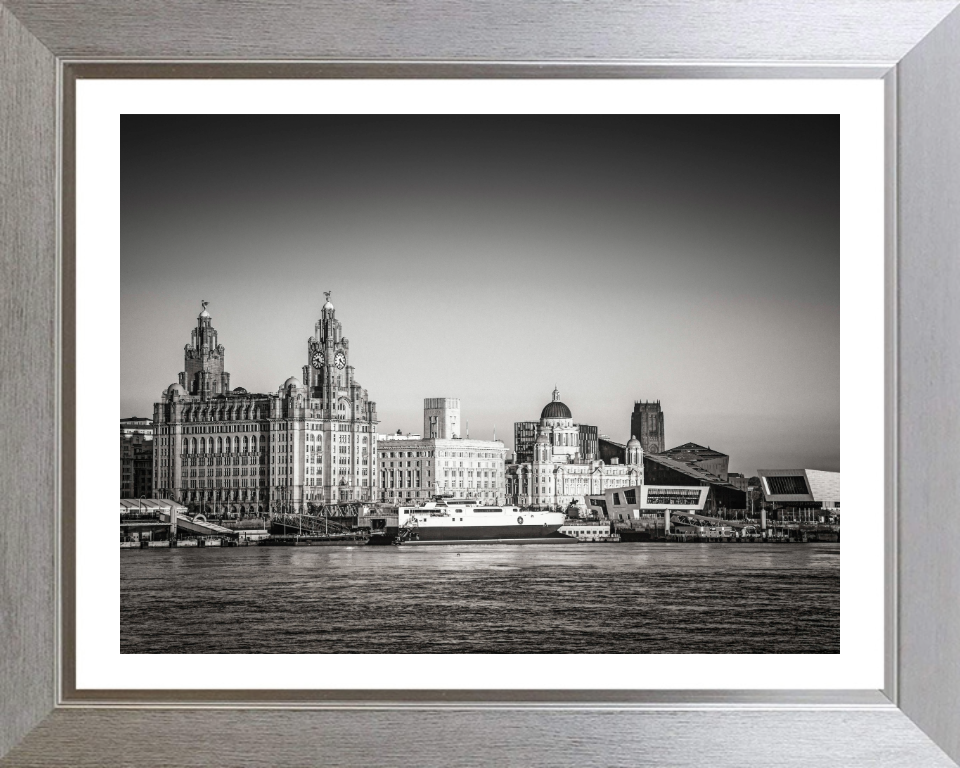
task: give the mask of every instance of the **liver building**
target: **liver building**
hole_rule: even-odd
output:
[[[328,292],[321,316],[306,344],[307,362],[303,369],[303,382],[291,376],[275,393],[253,394],[240,387],[231,389],[229,373],[224,372],[224,353],[205,303],[184,352],[184,370],[155,405],[154,497],[176,499],[193,510],[215,516],[308,510],[325,504],[375,499],[377,406],[354,378],[354,369],[349,363],[349,341],[344,337]]]

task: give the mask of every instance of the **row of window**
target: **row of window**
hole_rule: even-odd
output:
[[[256,475],[265,476],[266,472],[265,468],[260,468],[258,473],[256,468],[251,469],[243,468],[234,468],[231,472],[230,468],[225,470],[219,469],[215,470],[211,469],[205,470],[202,469],[198,470],[194,469],[188,470],[184,469],[182,472],[182,477],[205,477],[239,476]]]
[[[193,479],[189,480],[189,488],[193,489],[198,488],[212,488],[224,486],[236,488],[243,487],[256,487],[258,484],[261,488],[266,486],[266,480],[262,478],[260,479],[239,479],[225,480]]]
[[[245,421],[258,420],[266,415],[266,409],[254,406],[226,407],[216,408],[188,406],[183,410],[183,421],[188,422],[233,421]]]
[[[255,453],[258,449],[257,436],[239,438],[238,436],[232,439],[228,437],[224,438],[217,437],[215,442],[214,438],[201,437],[199,441],[195,438],[184,438],[182,442],[182,454],[231,453],[241,453],[241,447],[244,453],[251,451]],[[261,446],[265,447],[266,441],[264,436]]]

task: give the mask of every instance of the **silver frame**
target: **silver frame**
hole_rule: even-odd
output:
[[[615,8],[532,0],[521,15],[505,0],[483,17],[465,0],[405,16],[366,2],[258,3],[256,24],[236,28],[218,0],[98,0],[82,4],[0,0],[0,259],[5,274],[0,294],[0,415],[0,488],[4,489],[0,552],[0,748],[3,765],[114,764],[432,764],[835,765],[949,766],[960,757],[956,714],[960,709],[960,607],[954,590],[960,582],[960,516],[949,514],[959,449],[952,435],[960,358],[954,336],[960,313],[951,293],[960,263],[960,216],[960,14],[957,0],[833,0],[797,5],[781,0],[698,4],[693,0],[640,0]],[[73,263],[72,90],[76,77],[265,77],[883,77],[887,91],[886,683],[883,691],[489,692],[78,692],[72,682],[72,595],[72,486],[73,419],[72,370]],[[230,13],[250,13],[241,2]]]

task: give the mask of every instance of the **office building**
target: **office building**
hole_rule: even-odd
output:
[[[213,516],[263,514],[273,511],[307,511],[316,506],[334,503],[375,500],[377,407],[354,377],[349,345],[328,295],[312,335],[306,341],[302,381],[290,376],[274,393],[256,394],[230,384],[230,375],[225,369],[225,351],[205,304],[184,350],[184,370],[155,405],[154,496],[172,499]]]
[[[502,441],[459,438],[459,429],[453,426],[455,418],[459,424],[460,400],[453,398],[430,398],[424,400],[424,425],[426,434],[456,431],[457,436],[441,437],[396,434],[378,442],[379,478],[379,501],[397,504],[415,503],[439,495],[476,499],[486,504],[502,504],[505,500],[505,463],[506,449]]]

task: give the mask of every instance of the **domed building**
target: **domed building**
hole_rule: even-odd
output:
[[[555,387],[551,400],[542,409],[539,422],[519,422],[515,424],[515,447],[518,461],[507,468],[507,503],[564,509],[571,504],[585,504],[585,496],[603,493],[606,489],[641,484],[643,475],[642,448],[634,438],[628,446],[626,464],[614,463],[608,464],[596,458],[596,428],[575,423],[571,409],[560,400],[559,390]]]
[[[554,455],[561,456],[577,457],[581,456],[580,429],[578,425],[573,423],[573,417],[569,407],[560,400],[560,392],[556,387],[552,394],[552,400],[542,408],[538,432],[541,437],[546,437]]]

